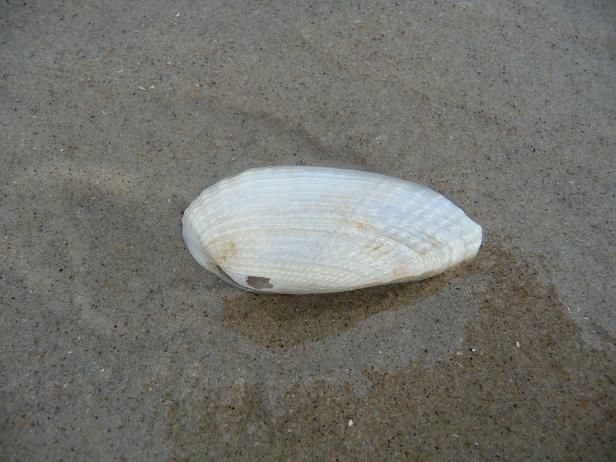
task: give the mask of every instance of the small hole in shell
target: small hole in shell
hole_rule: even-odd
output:
[[[255,276],[248,276],[246,281],[249,286],[255,289],[268,289],[273,288],[273,285],[269,283],[270,279],[270,278],[261,277]]]

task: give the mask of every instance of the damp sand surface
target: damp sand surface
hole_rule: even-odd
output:
[[[126,1],[4,3],[0,8],[0,125],[0,452],[2,460],[124,460],[129,461],[268,460],[611,460],[616,452],[616,235],[615,194],[616,94],[614,90],[616,5],[613,1],[463,2],[274,3]],[[193,260],[181,240],[181,213],[205,187],[247,168],[267,165],[319,165],[372,171],[424,184],[447,196],[485,229],[485,241],[476,259],[428,280],[328,295],[263,295],[244,292],[208,273]]]

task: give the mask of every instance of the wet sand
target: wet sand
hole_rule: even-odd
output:
[[[616,3],[607,1],[368,3],[154,2],[12,2],[1,5],[0,142],[0,252],[0,459],[13,460],[609,460],[616,452],[616,211],[616,82]],[[244,293],[198,267],[181,240],[181,212],[204,187],[247,168],[266,165],[322,165],[369,170],[426,184],[449,198],[485,229],[485,243],[474,261],[425,281],[322,296],[267,296]]]

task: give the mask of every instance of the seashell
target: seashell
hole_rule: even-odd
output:
[[[228,282],[250,291],[295,294],[340,292],[378,285],[424,279],[437,274],[476,255],[482,242],[482,228],[445,197],[427,187],[399,179],[368,172],[318,167],[268,167],[248,170],[236,176],[224,179],[203,191],[185,211],[182,222],[184,240],[190,252],[199,264]]]

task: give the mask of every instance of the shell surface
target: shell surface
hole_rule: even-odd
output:
[[[476,255],[482,241],[482,229],[459,208],[439,193],[418,184],[369,172],[319,167],[269,167],[249,170],[221,181],[203,191],[185,211],[182,220],[184,241],[197,262],[226,281],[251,291],[294,294],[338,292],[391,283],[423,279],[437,274]]]

